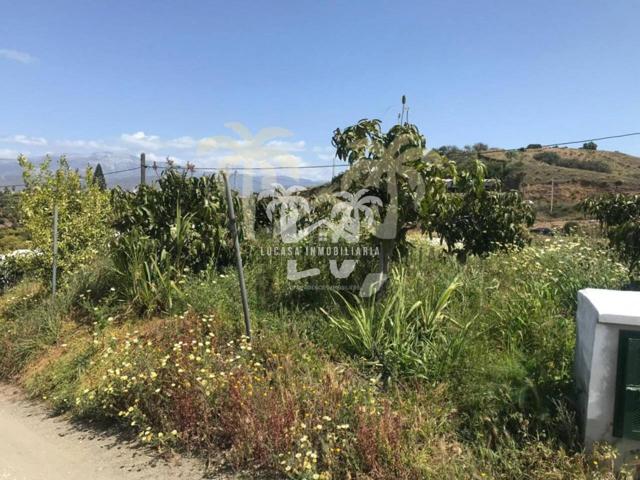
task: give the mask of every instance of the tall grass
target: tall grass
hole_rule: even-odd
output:
[[[374,298],[366,299],[356,296],[350,299],[338,295],[344,307],[345,313],[333,315],[324,311],[339,339],[351,353],[365,357],[381,368],[385,378],[401,375],[425,379],[440,379],[457,364],[463,351],[465,342],[471,323],[461,324],[447,315],[447,308],[461,284],[457,277],[442,292],[428,290],[423,299],[409,303],[407,289],[408,281],[405,270],[400,267],[393,270],[391,283],[387,288],[389,294],[381,301]]]

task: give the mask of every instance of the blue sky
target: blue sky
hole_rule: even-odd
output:
[[[402,94],[407,94],[411,121],[419,126],[432,148],[445,144],[463,145],[480,141],[499,147],[516,147],[532,143],[550,143],[640,130],[640,2],[632,0],[479,1],[233,1],[4,1],[0,1],[0,155],[103,151],[148,152],[209,165],[219,160],[220,141],[204,153],[195,147],[205,137],[236,134],[224,126],[229,122],[239,122],[254,132],[267,127],[286,128],[292,135],[272,144],[279,147],[279,157],[272,162],[314,164],[327,162],[332,131],[366,117],[378,117],[389,127],[396,119]],[[640,154],[640,136],[601,143],[601,148]]]

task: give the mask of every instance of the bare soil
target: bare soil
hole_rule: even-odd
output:
[[[182,457],[172,454],[168,459],[162,458],[155,452],[141,447],[132,439],[124,439],[113,431],[103,431],[72,422],[63,417],[53,417],[43,405],[27,400],[16,387],[0,384],[0,480],[142,480],[146,479],[165,480],[183,479],[188,480],[207,478],[230,479],[235,477],[223,475],[204,476],[205,464],[195,459]]]

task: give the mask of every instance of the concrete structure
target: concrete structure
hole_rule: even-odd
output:
[[[629,409],[640,409],[640,391],[636,396],[634,386],[629,384],[630,375],[640,372],[640,357],[635,353],[640,342],[640,292],[588,289],[578,292],[577,328],[575,374],[578,399],[578,411],[586,449],[591,448],[594,442],[605,441],[615,445],[621,453],[621,460],[625,461],[640,452],[640,439],[640,430],[628,426],[639,424],[640,417],[633,411],[629,413]],[[635,350],[629,350],[631,336]],[[626,351],[621,358],[619,347]],[[622,434],[623,419],[626,430]],[[626,364],[632,365],[626,370]]]

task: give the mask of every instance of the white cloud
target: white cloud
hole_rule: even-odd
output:
[[[46,139],[41,137],[32,137],[25,135],[18,134],[20,135],[15,135],[8,137],[0,138],[0,142],[7,143],[15,143],[25,145],[44,146],[48,143]]]
[[[152,149],[150,150],[159,149],[161,146],[160,137],[155,135],[146,135],[143,131],[139,131],[132,134],[122,134],[121,139],[123,142],[138,146],[147,149]]]
[[[197,140],[191,137],[187,136],[183,136],[175,139],[169,140],[166,142],[166,146],[171,148],[184,149],[195,148],[199,142]]]
[[[139,131],[131,134],[122,134],[120,138],[123,142],[150,150],[169,149],[191,149],[197,147],[199,141],[189,136],[184,136],[173,139],[164,140],[160,137],[156,135],[149,135],[142,131]]]
[[[37,59],[28,53],[16,50],[8,49],[0,49],[0,57],[9,60],[16,61],[20,63],[27,64],[32,63]]]
[[[271,147],[278,150],[287,151],[304,151],[306,145],[304,139],[296,142],[290,142],[278,140],[273,140],[266,143],[266,147]]]

